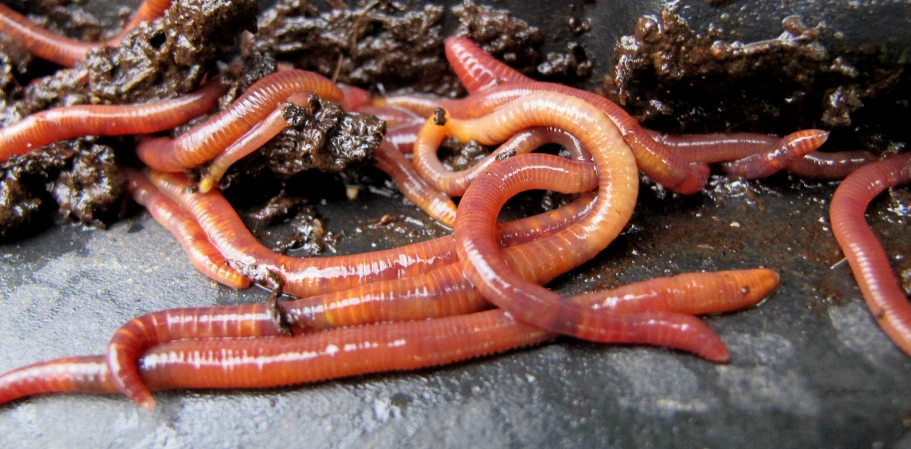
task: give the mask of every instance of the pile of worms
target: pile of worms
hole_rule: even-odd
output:
[[[142,167],[125,168],[131,197],[173,234],[199,272],[237,290],[258,282],[274,292],[265,304],[173,309],[136,317],[115,332],[104,355],[62,358],[20,368],[0,376],[0,404],[38,394],[56,392],[121,393],[148,411],[156,406],[151,391],[197,388],[267,388],[376,372],[410,370],[450,363],[536,344],[563,335],[594,342],[655,345],[690,353],[715,363],[729,360],[725,343],[697,315],[727,312],[754,306],[779,284],[776,272],[763,268],[705,273],[688,273],[565,298],[543,285],[592,258],[608,246],[628,224],[637,200],[641,172],[667,189],[687,196],[704,189],[712,163],[729,176],[755,180],[785,170],[800,177],[843,180],[831,203],[832,227],[875,319],[894,343],[911,356],[911,309],[877,239],[865,222],[864,209],[880,191],[911,180],[911,153],[897,154],[878,160],[867,152],[817,153],[829,134],[821,130],[800,130],[783,137],[754,134],[664,135],[644,129],[618,106],[601,96],[562,85],[533,81],[489,55],[465,38],[448,38],[445,47],[447,59],[470,95],[457,100],[423,95],[377,96],[286,65],[255,83],[230,105],[175,138],[160,137],[141,139],[135,150]],[[373,163],[392,178],[405,197],[453,232],[450,236],[371,253],[321,258],[297,258],[275,253],[256,240],[218,189],[219,181],[229,167],[289,127],[283,108],[312,102],[312,95],[341,104],[345,110],[375,115],[386,122],[386,133]],[[170,130],[210,111],[226,88],[219,77],[211,77],[195,94],[139,105],[65,106],[33,114],[0,132],[0,163],[58,141],[82,136],[147,134]],[[66,67],[79,63],[93,47],[117,44],[127,30],[161,15],[171,1],[145,1],[120,36],[100,44],[71,41],[47,32],[0,4],[0,31],[36,56]],[[510,197],[527,190],[550,190],[576,196],[572,202],[547,213],[497,224],[498,213]],[[476,166],[457,172],[445,170],[436,153],[446,137],[499,147]],[[551,143],[564,147],[570,157],[530,152]],[[184,174],[189,169],[202,170],[198,182]]]

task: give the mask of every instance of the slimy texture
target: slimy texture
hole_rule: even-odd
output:
[[[172,99],[137,105],[81,105],[60,107],[36,113],[0,131],[0,162],[7,161],[11,156],[21,155],[57,141],[92,135],[99,136],[114,136],[152,133],[169,129],[180,125],[211,110],[217,104],[218,98],[227,89],[217,77],[195,92]]]
[[[830,216],[833,232],[854,274],[866,303],[877,323],[889,337],[902,350],[911,357],[911,305],[898,283],[883,247],[867,224],[865,218],[865,211],[870,202],[885,189],[911,181],[911,153],[902,153],[862,167],[847,177],[836,190],[830,208]]]

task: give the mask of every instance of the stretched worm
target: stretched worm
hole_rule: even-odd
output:
[[[462,274],[462,268],[452,263],[440,268],[421,275],[375,283],[356,288],[285,303],[279,306],[287,321],[301,328],[313,330],[383,321],[417,319],[474,312],[489,307]],[[223,337],[249,337],[271,335],[277,332],[274,314],[264,305],[178,309],[152,313],[131,320],[115,332],[108,347],[108,362],[118,390],[145,408],[152,408],[154,403],[148,389],[142,384],[135,362],[141,353],[156,344],[177,339]],[[559,253],[540,255],[533,265],[526,263],[532,256],[521,245],[507,252],[516,260],[526,262],[521,268],[534,282],[547,282],[562,273],[565,266],[547,261],[559,257]],[[543,230],[558,233],[582,212],[588,209],[582,202],[577,213],[550,214],[521,220],[526,229],[540,223]],[[569,180],[575,186],[566,188],[581,192],[595,187],[596,178],[591,163],[577,163],[574,168],[585,171],[581,176],[571,176]],[[451,254],[452,236],[441,240]],[[521,242],[523,237],[513,236],[512,242]]]
[[[13,156],[20,155],[57,141],[90,135],[112,136],[151,133],[161,131],[178,126],[212,109],[217,103],[218,97],[227,89],[217,77],[195,92],[172,99],[137,105],[81,105],[60,107],[33,114],[18,122],[3,129],[0,133],[0,163]]]
[[[402,371],[464,360],[546,341],[556,337],[532,326],[518,322],[500,309],[467,315],[426,321],[386,324],[336,330],[287,338],[184,340],[163,344],[152,348],[143,355],[138,364],[142,380],[153,391],[183,388],[264,388],[304,383],[382,371]],[[654,294],[621,296],[613,299],[592,296],[578,298],[587,307],[613,308],[617,311],[689,313],[718,313],[752,305],[766,295],[777,283],[777,275],[769,270],[693,274],[657,279],[628,286]],[[65,358],[35,364],[14,370],[0,376],[0,404],[34,395],[54,392],[117,393],[103,355]],[[728,280],[708,289],[699,288],[720,276]],[[694,289],[707,294],[691,294]]]
[[[421,123],[388,129],[384,139],[402,154],[409,154],[413,153],[414,144],[417,139],[417,135],[424,124],[423,121]]]
[[[755,133],[736,133],[724,134],[720,133],[696,135],[668,135],[649,130],[649,134],[657,141],[676,151],[678,155],[689,162],[715,163],[740,160],[781,145],[781,141],[779,137]],[[794,175],[806,178],[825,180],[836,180],[843,179],[855,170],[875,160],[875,155],[866,151],[820,152],[814,151],[787,165],[784,170]]]
[[[711,360],[723,361],[728,359],[726,348],[719,340],[713,339],[705,327],[681,317],[656,314],[626,315],[592,312],[539,285],[526,281],[508,265],[500,253],[493,230],[499,210],[509,197],[530,187],[563,190],[562,181],[539,174],[540,168],[563,159],[547,155],[530,154],[507,159],[491,168],[490,175],[476,179],[460,203],[454,233],[459,259],[465,263],[465,274],[486,299],[513,314],[520,320],[553,332],[596,341],[623,341],[652,343],[693,352]],[[598,203],[593,213],[561,232],[562,242],[531,242],[527,246],[539,246],[533,254],[563,253],[562,261],[571,267],[588,260],[609,244],[620,232],[631,216],[638,191],[638,177],[634,158],[615,125],[588,103],[577,98],[548,92],[539,92],[513,102],[483,118],[463,121],[448,118],[443,126],[460,141],[474,138],[484,145],[497,143],[518,130],[536,126],[557,126],[576,136],[593,155],[598,173]],[[438,124],[429,121],[419,137]]]
[[[166,9],[170,6],[171,0],[145,0],[131,20],[116,37],[107,41],[96,43],[83,42],[58,35],[38,26],[23,16],[4,5],[0,3],[0,32],[8,36],[10,40],[23,47],[33,55],[66,67],[71,67],[84,60],[90,50],[103,46],[118,46],[126,34],[142,22],[152,20],[161,16]]]
[[[760,153],[751,155],[738,160],[723,163],[722,168],[727,174],[746,179],[756,179],[763,178],[773,175],[783,168],[789,166],[820,147],[828,139],[828,131],[810,129],[796,132],[782,138],[779,143],[770,150]]]
[[[239,289],[246,288],[250,285],[250,281],[228,265],[227,261],[215,247],[211,244],[205,234],[196,221],[174,202],[159,192],[157,188],[149,182],[143,174],[133,169],[125,168],[128,180],[128,190],[135,201],[146,208],[155,219],[159,223],[174,235],[183,248],[193,265],[202,273],[212,279],[227,286]]]
[[[155,170],[173,172],[195,167],[211,160],[276,109],[283,102],[294,94],[312,92],[327,100],[340,101],[343,97],[343,92],[334,83],[315,73],[292,69],[271,74],[253,84],[245,93],[222,112],[175,139],[165,137],[148,140],[140,143],[137,148],[137,154],[142,161]]]
[[[879,325],[889,337],[902,350],[911,357],[911,306],[893,273],[884,249],[865,221],[865,210],[871,201],[885,189],[911,181],[911,153],[902,153],[862,167],[847,177],[836,190],[829,210],[833,232],[849,263],[868,307]]]

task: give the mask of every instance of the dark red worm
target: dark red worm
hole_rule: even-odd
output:
[[[418,319],[475,312],[489,307],[462,274],[462,268],[455,264],[448,265],[421,275],[369,284],[356,288],[285,303],[279,307],[289,323],[308,330],[315,330],[383,321]],[[249,337],[277,334],[275,315],[264,305],[178,309],[152,313],[133,319],[115,332],[108,347],[108,362],[118,390],[145,408],[154,407],[151,395],[141,382],[134,362],[146,349],[163,342],[184,338]],[[542,237],[541,232],[559,232],[588,210],[589,199],[548,214],[521,220],[511,226],[502,226],[504,236],[510,236],[510,242],[521,243],[524,239]],[[521,245],[507,251],[509,255],[525,265],[515,267],[535,282],[547,282],[565,271],[565,264],[555,264],[547,261],[560,257],[558,253],[538,255],[533,263],[528,263],[535,255],[526,253]],[[575,191],[584,191],[595,187],[596,178],[591,164],[575,163],[573,169],[582,169],[584,174],[569,177]],[[452,236],[437,240],[443,242],[451,253]],[[510,235],[511,228],[523,230],[523,235]],[[542,231],[532,232],[537,224]]]
[[[690,162],[712,163],[734,161],[752,156],[772,148],[780,147],[782,143],[780,137],[754,133],[745,133],[686,135],[668,135],[649,130],[651,136],[666,146],[675,150],[679,156]],[[806,178],[825,180],[836,180],[843,179],[855,170],[877,159],[874,154],[865,151],[822,152],[814,151],[786,166],[785,170],[792,174]]]
[[[485,52],[469,39],[456,37],[448,37],[445,41],[445,54],[450,65],[468,92],[472,93],[505,83],[514,82],[526,82],[532,80]]]
[[[427,158],[424,165],[425,169],[422,175],[428,182],[450,196],[461,196],[472,182],[479,176],[483,175],[491,166],[501,159],[531,152],[544,145],[551,144],[557,144],[569,150],[573,158],[579,160],[590,159],[590,155],[576,138],[560,129],[549,127],[543,127],[523,131],[513,136],[506,142],[501,145],[492,153],[470,168],[461,171],[453,172],[446,170],[437,158]],[[446,135],[445,126],[426,126],[420,137],[420,152],[431,152],[439,147]]]
[[[10,157],[23,154],[57,141],[92,135],[113,136],[151,133],[166,130],[185,123],[193,118],[206,113],[216,105],[219,97],[227,89],[217,78],[203,85],[198,91],[172,99],[137,105],[81,105],[60,107],[33,114],[18,122],[3,129],[0,133],[0,162],[6,161]]]
[[[481,117],[512,101],[536,92],[554,92],[579,98],[597,107],[601,113],[610,117],[619,128],[621,133],[632,149],[640,169],[657,182],[674,191],[685,194],[692,194],[702,189],[709,174],[709,168],[703,163],[688,163],[669,150],[653,140],[639,124],[621,108],[605,98],[592,93],[557,84],[538,82],[514,82],[485,89],[463,99],[457,100],[439,100],[432,102],[423,97],[416,98],[411,96],[379,98],[373,101],[375,106],[398,106],[414,110],[423,115],[428,105],[444,108],[452,117],[461,118]],[[432,154],[415,151],[415,168],[424,176],[431,171],[426,160],[437,157],[434,151]]]
[[[417,125],[421,125],[428,117],[421,116],[410,110],[403,108],[391,106],[382,107],[376,106],[370,106],[368,100],[368,105],[356,109],[355,112],[373,115],[387,123],[387,129],[392,129],[404,126]]]
[[[810,129],[796,132],[782,138],[773,149],[760,153],[751,155],[738,160],[722,163],[722,168],[727,174],[746,179],[756,179],[768,177],[789,166],[819,148],[828,139],[828,131]]]
[[[595,341],[624,341],[657,344],[693,352],[711,360],[725,361],[728,357],[726,348],[701,322],[691,321],[685,317],[656,314],[628,315],[594,312],[524,279],[503,259],[493,230],[499,210],[508,198],[530,187],[562,191],[564,179],[553,179],[538,173],[542,168],[566,162],[562,159],[547,155],[530,154],[504,160],[491,168],[488,176],[481,177],[474,182],[460,202],[454,233],[459,258],[465,266],[465,274],[486,299],[514,315],[517,319],[549,331]],[[561,233],[562,241],[534,241],[526,246],[537,247],[531,254],[561,254],[569,269],[589,260],[612,241],[626,225],[632,213],[638,191],[638,179],[635,159],[614,125],[588,103],[574,97],[548,92],[538,92],[511,103],[480,119],[466,120],[447,119],[443,127],[460,140],[476,139],[483,144],[496,144],[519,130],[539,126],[560,127],[578,138],[595,159],[598,175],[598,203],[593,212]],[[420,137],[433,126],[432,122],[426,125]]]
[[[423,126],[423,120],[421,123],[412,125],[404,126],[388,129],[385,138],[385,140],[402,154],[409,154],[413,153],[414,144],[417,140],[417,136]]]
[[[456,208],[454,203],[443,193],[433,187],[417,174],[411,162],[405,160],[401,153],[386,142],[382,142],[375,154],[375,165],[390,176],[397,185],[402,194],[438,222],[451,227],[454,222]],[[229,145],[223,152],[216,156],[206,168],[199,184],[200,191],[204,193],[214,189],[231,165],[257,150],[289,126],[283,114],[284,105],[281,105],[237,140]],[[288,98],[286,102],[304,106],[307,102],[308,94],[295,94]]]
[[[406,159],[403,154],[385,140],[376,151],[374,164],[379,169],[391,177],[403,195],[432,218],[443,225],[450,227],[455,223],[456,207],[452,200],[443,192],[435,188],[417,173],[412,162]]]
[[[256,82],[239,98],[232,103],[230,107],[175,139],[165,138],[150,139],[137,145],[137,154],[144,163],[155,170],[171,172],[178,172],[188,168],[196,167],[211,160],[271,113],[292,95],[304,93],[315,93],[325,100],[342,101],[343,91],[329,80],[317,74],[300,70],[288,70],[271,74]]]
[[[250,281],[228,265],[224,257],[211,243],[198,223],[177,204],[159,192],[157,188],[141,173],[132,169],[125,168],[128,180],[128,190],[135,201],[145,207],[158,222],[174,235],[183,248],[193,265],[202,273],[212,279],[227,286],[240,289],[250,286]]]
[[[23,16],[4,5],[0,3],[0,32],[8,36],[10,40],[23,47],[33,55],[66,67],[71,67],[84,60],[90,50],[103,46],[118,46],[126,33],[137,26],[142,22],[152,20],[161,16],[166,9],[170,6],[171,0],[146,0],[139,8],[137,12],[131,20],[115,38],[104,42],[94,43],[83,42],[58,35],[36,25]]]
[[[893,342],[903,351],[911,357],[911,305],[902,290],[893,272],[884,249],[865,221],[865,211],[870,202],[885,189],[911,181],[911,153],[906,152],[862,167],[847,177],[836,190],[829,210],[833,232],[849,263],[865,300],[876,321]]]
[[[264,388],[304,383],[382,371],[402,371],[464,360],[543,342],[556,337],[532,326],[518,322],[500,309],[468,315],[423,321],[385,324],[343,329],[286,338],[183,340],[156,346],[143,355],[138,365],[144,383],[153,391],[187,388]],[[647,295],[626,295],[613,298],[590,296],[578,298],[587,307],[612,308],[619,312],[719,313],[754,304],[777,284],[777,276],[769,270],[681,275],[677,277],[656,279],[628,286],[639,291],[652,292]],[[0,404],[34,395],[54,392],[117,393],[103,355],[65,358],[26,366],[0,376]],[[721,284],[712,280],[723,278]],[[701,286],[714,285],[707,290]],[[706,294],[692,294],[695,290]]]

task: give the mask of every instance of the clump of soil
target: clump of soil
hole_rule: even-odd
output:
[[[386,131],[385,122],[371,115],[345,112],[337,103],[325,101],[312,94],[306,108],[286,102],[282,114],[291,126],[250,156],[236,164],[223,179],[222,187],[227,188],[239,179],[260,179],[264,176],[272,176],[281,179],[288,179],[302,172],[313,169],[329,173],[337,173],[371,160]]]
[[[10,235],[23,225],[40,218],[40,214],[53,213],[55,203],[60,212],[70,220],[102,228],[115,217],[120,208],[120,200],[124,194],[125,178],[117,166],[113,149],[109,146],[94,144],[80,139],[72,141],[55,143],[42,151],[28,153],[19,158],[0,164],[0,236]]]
[[[841,136],[830,141],[847,141],[849,145],[863,145],[871,148],[869,140],[883,133],[884,125],[880,119],[867,120],[865,108],[882,102],[907,82],[899,82],[904,75],[900,67],[889,70],[867,68],[876,55],[875,49],[868,54],[833,56],[823,44],[823,37],[831,38],[838,33],[822,24],[808,26],[794,15],[782,21],[783,33],[777,38],[749,43],[724,41],[722,26],[712,25],[707,32],[695,32],[678,13],[681,4],[675,2],[665,7],[659,17],[645,16],[639,20],[635,35],[623,37],[616,51],[617,64],[613,74],[605,78],[604,85],[607,95],[621,104],[639,120],[664,131],[693,133],[722,130],[747,130],[784,135],[797,129],[820,128],[861,135],[861,142]],[[892,132],[907,136],[896,127]],[[905,117],[909,111],[905,101]],[[891,107],[903,107],[893,103]]]
[[[316,72],[344,83],[369,88],[379,85],[390,91],[404,88],[450,96],[457,96],[465,93],[446,61],[443,49],[445,8],[427,5],[415,10],[391,1],[376,1],[350,9],[336,9],[323,13],[304,0],[281,0],[261,17],[257,36],[244,44],[244,53],[271,53],[281,60],[289,61],[298,67]],[[488,52],[524,73],[550,79],[561,79],[591,75],[591,63],[579,45],[571,46],[566,53],[548,54],[544,64],[536,47],[543,41],[540,31],[509,12],[465,1],[462,5],[453,8],[452,13],[460,23],[454,35],[470,38]]]
[[[243,30],[255,29],[256,0],[176,0],[163,18],[131,31],[119,47],[101,48],[90,53],[87,60],[72,69],[62,70],[53,75],[31,81],[26,88],[20,87],[29,81],[29,58],[21,56],[23,51],[10,44],[0,49],[0,81],[3,85],[3,123],[12,123],[31,113],[53,107],[77,104],[113,104],[138,103],[175,96],[195,90],[206,75],[215,68],[215,61],[234,45],[235,37]],[[6,235],[42,214],[51,214],[56,203],[65,217],[92,226],[100,226],[114,218],[115,206],[123,196],[123,175],[117,167],[113,148],[76,140],[52,145],[39,151],[10,159],[0,166],[0,234]],[[69,10],[58,6],[47,6],[60,14]],[[74,23],[82,20],[77,13],[69,20]],[[120,139],[109,139],[116,147]]]

